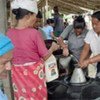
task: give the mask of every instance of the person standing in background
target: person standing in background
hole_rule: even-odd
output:
[[[58,6],[56,6],[53,8],[54,12],[54,26],[55,24],[54,28],[54,32],[57,37],[62,33],[64,26],[64,22],[62,20],[62,15],[60,15],[59,11]],[[62,29],[62,27],[63,27],[63,28]]]
[[[53,51],[57,50],[59,46],[55,43],[54,42],[49,50],[48,51],[46,47],[43,39],[40,32],[37,30],[33,28],[33,25],[36,21],[36,16],[38,12],[37,5],[37,1],[35,0],[15,0],[11,3],[11,7],[12,11],[16,18],[18,23],[17,23],[16,27],[8,30],[7,33],[8,36],[11,40],[15,47],[13,51],[13,57],[12,62],[13,66],[11,71],[12,73],[12,81],[14,93],[14,96],[15,100],[47,100],[47,93],[45,77],[44,72],[44,61],[46,60],[52,55]]]
[[[47,19],[46,24],[42,29],[45,33],[47,41],[48,40],[52,39],[50,40],[52,40],[54,36],[54,32],[53,28],[54,24],[54,20],[52,19]]]
[[[36,21],[33,26],[34,28],[38,30],[41,26],[42,28],[42,17],[43,19],[41,11],[38,11],[37,15],[36,16]]]
[[[40,11],[38,11],[38,13],[36,17],[36,21],[33,26],[34,28],[41,32],[43,39],[46,40],[46,35],[42,28],[43,28],[42,25],[42,20],[43,16],[42,18],[42,12]]]

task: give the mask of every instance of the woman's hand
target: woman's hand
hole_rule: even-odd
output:
[[[49,49],[49,53],[45,56],[44,55],[43,59],[46,60],[51,56],[53,52],[60,48],[60,46],[56,43],[54,41]]]

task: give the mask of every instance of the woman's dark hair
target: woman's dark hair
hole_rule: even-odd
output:
[[[74,25],[73,23],[74,29],[84,29],[86,25],[84,18],[82,16],[78,16],[74,21]]]
[[[41,11],[38,11],[38,13],[36,17],[42,19],[43,17]]]
[[[100,22],[100,11],[96,11],[98,12],[94,12],[92,16],[93,18],[97,18]]]
[[[53,24],[54,22],[54,20],[52,19],[47,19],[47,24]]]
[[[33,14],[33,13],[25,9],[20,8],[18,9],[14,9],[13,8],[12,13],[16,15],[16,19],[18,20],[23,18],[24,16],[30,14],[28,13],[32,14]]]

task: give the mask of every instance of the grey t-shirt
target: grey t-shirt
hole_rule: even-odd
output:
[[[72,54],[79,60],[81,52],[83,48],[84,44],[84,39],[86,35],[86,33],[89,31],[86,29],[85,28],[81,35],[77,36],[75,32],[74,33],[73,25],[69,25],[71,26],[66,27],[62,34],[61,33],[61,37],[65,39],[66,37],[68,41],[68,46],[69,50],[71,53]]]
[[[68,36],[73,29],[73,25],[68,25],[61,34],[60,36],[64,39],[69,37]]]

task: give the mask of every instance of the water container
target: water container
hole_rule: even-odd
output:
[[[85,83],[86,81],[86,79],[82,69],[79,67],[75,67],[75,68],[72,75],[70,82],[71,83]]]

